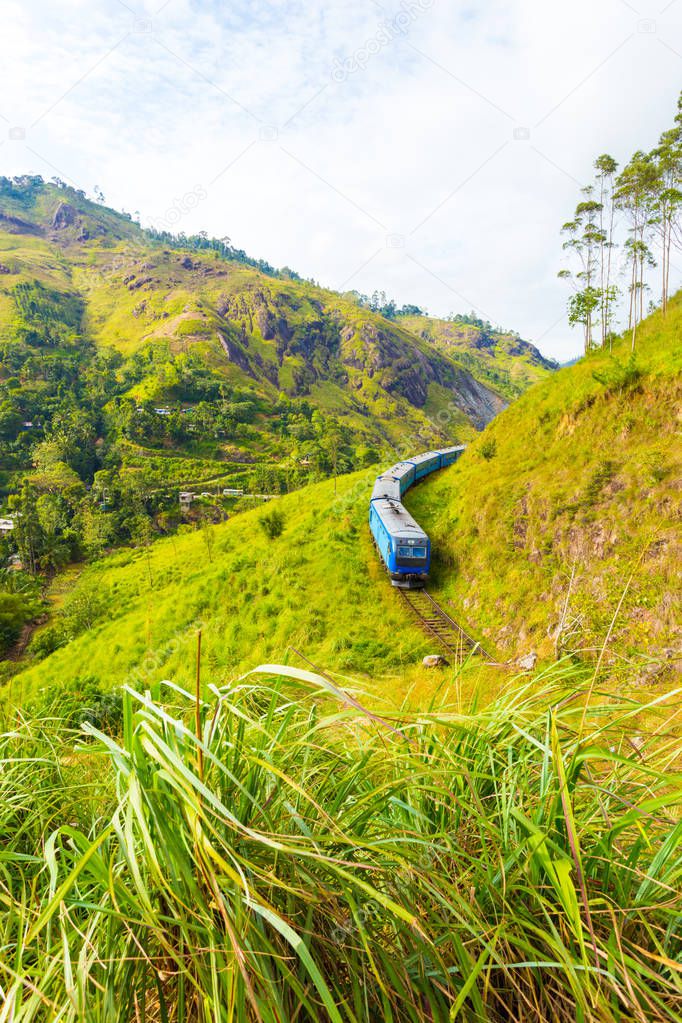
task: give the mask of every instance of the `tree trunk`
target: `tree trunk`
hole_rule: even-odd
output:
[[[609,330],[609,340],[610,352],[612,349],[612,341],[610,335],[610,297],[609,293],[611,269],[611,258],[613,243],[615,208],[613,192],[614,190],[612,184],[610,203],[610,220],[608,240],[607,270],[606,273],[606,300],[605,304],[606,314],[606,329]]]
[[[669,240],[670,227],[667,216],[664,213],[663,222],[662,269],[662,310],[664,317],[667,313],[668,282],[669,244]]]
[[[601,207],[599,215],[600,231],[600,298],[602,349],[605,345],[606,336],[605,293],[604,283],[605,273],[605,247],[603,222],[604,206],[604,180],[602,176],[600,195],[600,205]]]

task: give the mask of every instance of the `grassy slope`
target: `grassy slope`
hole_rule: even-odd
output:
[[[570,589],[564,632],[557,644],[564,649],[600,647],[628,580],[632,578],[614,627],[610,650],[625,657],[640,651],[669,658],[679,638],[679,491],[682,474],[679,428],[682,315],[682,293],[671,304],[666,322],[658,311],[644,323],[637,340],[636,364],[642,376],[628,384],[629,337],[615,344],[613,354],[597,352],[533,388],[489,426],[454,468],[408,496],[409,508],[431,534],[437,554],[434,588],[444,601],[452,600],[462,618],[477,624],[505,656],[536,648],[542,656],[555,652],[556,630]]]
[[[81,597],[98,609],[99,620],[95,626],[38,664],[29,667],[12,683],[15,695],[71,682],[79,677],[94,676],[106,687],[129,681],[143,687],[167,676],[188,684],[191,680],[196,628],[202,624],[207,680],[218,682],[260,662],[284,658],[290,645],[326,668],[359,673],[400,676],[410,682],[423,655],[434,648],[409,619],[380,566],[366,527],[367,506],[374,470],[340,478],[336,504],[333,482],[317,484],[277,501],[287,520],[280,538],[268,540],[258,525],[262,509],[246,512],[215,528],[210,563],[205,532],[189,533],[155,543],[149,548],[117,553],[83,570],[69,598]]]

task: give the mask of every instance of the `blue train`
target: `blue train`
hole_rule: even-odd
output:
[[[389,573],[392,585],[403,588],[416,588],[424,585],[430,568],[431,548],[429,537],[409,513],[401,502],[402,496],[409,487],[431,473],[455,462],[465,450],[464,446],[453,446],[443,449],[430,451],[397,463],[377,478],[374,485],[370,502],[369,521],[370,529],[379,553]]]

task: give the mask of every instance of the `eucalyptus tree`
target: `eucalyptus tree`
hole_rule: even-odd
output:
[[[603,205],[594,198],[594,186],[582,188],[583,200],[577,205],[573,219],[562,226],[562,233],[568,237],[562,248],[576,254],[580,268],[574,273],[570,270],[560,270],[559,277],[572,280],[576,291],[569,301],[569,322],[583,324],[585,351],[591,350],[594,346],[593,334],[597,312],[602,304],[602,289],[598,286],[600,282],[600,254],[605,243],[605,235],[601,225]]]
[[[659,180],[656,201],[656,208],[661,251],[662,285],[662,311],[666,314],[668,300],[671,248],[674,243],[679,247],[682,241],[682,232],[680,220],[682,215],[682,93],[678,100],[678,110],[673,127],[661,135],[658,146],[653,150],[652,156],[656,164]]]
[[[618,166],[617,161],[608,154],[602,154],[595,162],[594,167],[597,173],[600,209],[599,214],[599,228],[602,239],[599,256],[600,261],[601,321],[602,347],[606,345],[607,337],[611,346],[612,333],[610,328],[613,315],[613,308],[618,290],[611,284],[612,262],[612,252],[615,246],[614,233],[616,205],[614,200],[615,176]]]
[[[625,247],[629,269],[629,309],[628,326],[632,333],[632,347],[634,351],[637,325],[644,316],[645,269],[656,264],[648,244],[657,225],[657,200],[660,193],[658,171],[655,160],[649,154],[639,151],[634,154],[615,182],[615,200],[617,207],[625,213],[628,219],[628,237]]]

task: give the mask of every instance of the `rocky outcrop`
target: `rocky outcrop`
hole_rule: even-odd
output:
[[[20,234],[41,235],[45,232],[39,226],[21,218],[6,214],[0,211],[0,230],[13,234]]]
[[[534,650],[517,660],[516,665],[521,671],[532,671],[536,666],[538,658],[537,654]]]
[[[393,333],[378,327],[376,323],[368,320],[358,325],[346,325],[341,330],[342,347],[341,358],[344,363],[367,374],[370,378],[378,376],[381,384],[388,392],[402,396],[417,408],[423,408],[428,400],[429,385],[435,383],[452,393],[454,403],[480,430],[506,406],[506,402],[495,392],[477,380],[467,371],[456,366],[437,351],[427,353],[397,331]]]
[[[77,216],[77,212],[73,206],[65,202],[61,202],[57,207],[53,216],[52,225],[54,229],[60,230],[75,224]]]
[[[255,375],[249,363],[247,356],[237,343],[228,341],[223,333],[217,331],[217,337],[224,352],[230,362],[232,362],[253,378]]]

